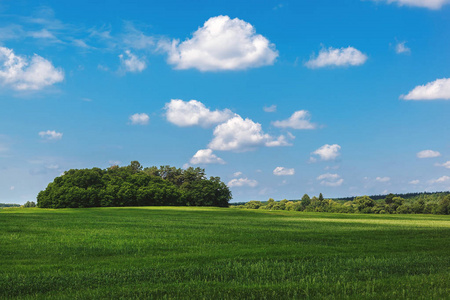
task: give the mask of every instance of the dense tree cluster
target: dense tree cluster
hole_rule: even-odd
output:
[[[97,207],[138,206],[210,206],[227,207],[231,197],[231,193],[228,187],[217,177],[211,177],[207,179],[204,169],[190,167],[186,170],[168,166],[143,168],[138,161],[133,161],[130,165],[125,167],[113,166],[107,169],[94,168],[90,169],[73,169],[66,172],[61,176],[57,177],[49,184],[45,190],[40,192],[37,197],[37,206],[43,208],[64,208]]]
[[[251,201],[236,207],[251,209],[284,210],[312,212],[360,213],[391,214],[450,214],[450,194],[442,193],[444,194],[436,194],[421,196],[417,199],[413,198],[408,201],[393,194],[386,195],[384,199],[374,200],[368,196],[355,197],[352,201],[337,201],[323,198],[322,194],[317,197],[310,198],[306,193],[301,200],[287,201],[289,200],[276,201],[270,198],[267,202],[255,201]]]
[[[31,208],[36,207],[36,203],[33,201],[29,202],[31,201],[27,201],[22,207],[27,208]]]

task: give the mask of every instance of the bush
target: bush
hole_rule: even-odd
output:
[[[245,208],[250,209],[258,209],[263,206],[262,202],[261,201],[257,201],[253,200],[254,201],[250,201],[244,205]]]

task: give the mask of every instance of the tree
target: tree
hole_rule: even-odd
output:
[[[321,192],[319,195],[319,199],[318,197],[319,201],[324,201],[324,198]]]
[[[308,194],[304,194],[301,200],[301,205],[303,208],[304,211],[304,207],[305,208],[311,204],[311,200]]]
[[[385,203],[389,205],[393,203],[393,199],[395,196],[394,194],[390,193],[390,194],[386,196],[385,201]]]
[[[132,173],[137,173],[141,171],[142,171],[143,167],[141,165],[138,161],[132,161],[129,166],[130,170],[131,168]]]
[[[32,201],[30,201],[32,202],[28,201],[22,206],[25,208],[27,208],[36,207],[36,203]]]
[[[354,202],[357,206],[359,212],[362,212],[367,213],[371,212],[371,208],[375,206],[375,202],[368,196],[362,196],[360,197],[356,197],[354,200]]]
[[[269,198],[269,199],[266,205],[266,209],[272,209],[275,205],[276,204],[274,199],[273,198]]]
[[[450,195],[447,195],[446,197],[440,200],[435,210],[435,213],[439,214],[443,214],[446,215],[450,214]]]

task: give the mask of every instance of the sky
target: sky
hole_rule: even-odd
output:
[[[54,1],[0,0],[0,203],[22,203],[36,200],[36,194],[66,170],[116,165],[125,166],[135,159],[145,166],[169,165],[184,168],[189,166],[205,168],[207,176],[218,176],[231,188],[233,201],[299,199],[305,193],[330,197],[450,190],[450,0],[436,0],[194,1],[110,1]]]

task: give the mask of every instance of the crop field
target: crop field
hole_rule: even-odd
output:
[[[0,298],[90,299],[119,298],[129,299],[148,298],[189,299],[282,299],[290,298],[333,299],[450,299],[450,217],[434,215],[383,215],[308,213],[284,211],[245,210],[228,208],[152,207],[123,208],[54,209],[14,208],[0,210]]]

